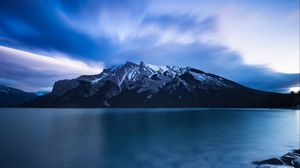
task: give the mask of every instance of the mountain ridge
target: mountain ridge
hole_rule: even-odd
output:
[[[26,92],[15,88],[5,86],[0,84],[0,107],[9,107],[18,105],[24,103],[33,99],[37,97],[37,95],[33,93]]]
[[[40,97],[28,103],[24,104],[24,107],[287,107],[292,106],[297,103],[287,94],[283,94],[261,91],[249,88],[217,75],[205,72],[191,67],[163,66],[158,66],[141,62],[137,64],[130,62],[126,62],[125,64],[105,69],[100,74],[92,75],[83,75],[77,78],[68,80],[61,80],[54,83],[53,90],[49,94]]]

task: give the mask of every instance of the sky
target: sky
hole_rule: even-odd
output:
[[[137,63],[141,61],[159,65],[166,65],[189,66],[219,75],[242,84],[257,89],[278,92],[286,92],[299,90],[299,0],[212,0],[208,1],[204,0],[108,0],[25,0],[0,0],[0,84],[18,88],[27,91],[51,90],[53,83],[58,80],[75,78],[81,75],[96,74],[100,73],[103,69],[129,61]]]

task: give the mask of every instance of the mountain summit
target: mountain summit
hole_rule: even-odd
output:
[[[130,62],[124,64],[103,70],[100,74],[94,75],[84,75],[75,79],[67,80],[62,80],[55,82],[52,92],[44,96],[42,96],[24,105],[28,107],[286,107],[290,106],[294,103],[290,97],[291,95],[265,92],[249,88],[214,74],[204,72],[194,68],[189,67],[165,66],[158,66],[141,62],[137,64]]]

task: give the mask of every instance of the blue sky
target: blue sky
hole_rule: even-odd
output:
[[[161,65],[167,65],[190,66],[220,75],[250,87],[265,90],[281,92],[287,91],[292,87],[297,86],[299,70],[299,0],[233,0],[229,1],[217,0],[206,1],[202,0],[170,0],[166,1],[156,0],[71,0],[30,0],[26,1],[14,0],[0,0],[0,83],[29,91],[51,88],[56,80],[76,77],[82,74],[98,74],[103,68],[129,61],[137,62],[141,61]]]

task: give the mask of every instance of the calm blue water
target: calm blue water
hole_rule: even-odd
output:
[[[299,148],[299,111],[291,110],[248,109],[244,110],[236,109],[221,109],[215,110],[205,109],[106,109],[9,109],[1,108],[0,113],[0,168],[7,168],[228,168],[240,168],[255,167],[250,163],[255,160],[260,160],[280,156],[292,149]]]

